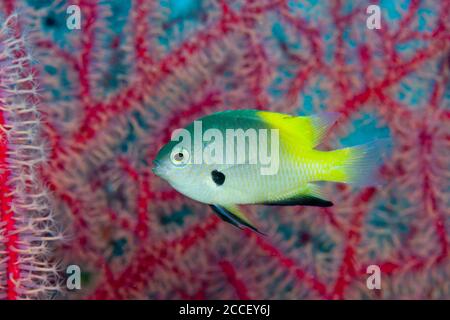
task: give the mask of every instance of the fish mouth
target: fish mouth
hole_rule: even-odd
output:
[[[152,172],[156,175],[161,177],[163,176],[165,171],[161,165],[157,160],[154,160],[153,163],[154,167],[153,165]]]

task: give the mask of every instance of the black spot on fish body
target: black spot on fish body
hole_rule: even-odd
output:
[[[217,184],[215,185],[222,186],[225,181],[225,175],[222,173],[216,170],[214,170],[211,172],[212,180]]]

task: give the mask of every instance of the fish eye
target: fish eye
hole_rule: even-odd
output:
[[[182,152],[178,152],[180,153],[176,153],[174,156],[175,161],[180,161],[180,162],[182,161],[184,156]]]
[[[179,166],[183,166],[187,164],[189,160],[189,153],[186,149],[182,148],[183,149],[174,150],[171,155],[171,160],[174,165]]]

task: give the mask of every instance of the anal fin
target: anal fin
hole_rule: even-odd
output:
[[[291,198],[274,201],[266,202],[265,202],[261,204],[268,205],[289,206],[300,205],[305,206],[328,207],[333,206],[333,202],[312,196],[305,195],[301,195]]]
[[[290,206],[299,205],[305,206],[328,207],[333,206],[333,202],[323,199],[323,195],[322,195],[318,186],[309,182],[305,187],[299,191],[281,198],[268,201],[260,203],[266,205]]]

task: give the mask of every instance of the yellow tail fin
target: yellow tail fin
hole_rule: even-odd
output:
[[[390,139],[381,139],[366,144],[345,148],[329,152],[330,158],[332,165],[330,171],[326,176],[327,180],[337,182],[349,183],[354,185],[363,186],[375,185],[380,184],[381,180],[379,174],[379,168],[391,146],[391,142]]]

